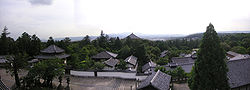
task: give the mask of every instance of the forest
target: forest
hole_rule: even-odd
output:
[[[100,35],[95,40],[90,40],[90,38],[87,34],[81,41],[71,41],[71,38],[66,37],[62,40],[55,40],[51,36],[46,42],[42,42],[37,35],[31,35],[24,31],[16,40],[9,36],[10,32],[9,33],[6,26],[1,33],[0,44],[0,55],[7,55],[14,56],[14,62],[14,67],[7,67],[12,73],[16,75],[19,70],[27,67],[27,62],[35,58],[33,56],[39,55],[41,50],[51,45],[55,45],[65,50],[65,52],[71,56],[67,60],[67,66],[50,64],[48,63],[58,63],[55,61],[61,61],[56,59],[53,61],[42,62],[35,65],[34,68],[29,69],[30,71],[27,77],[25,77],[26,82],[27,86],[29,82],[37,82],[35,81],[28,81],[37,76],[41,76],[37,80],[42,77],[46,81],[47,86],[49,85],[55,76],[60,76],[62,73],[63,67],[68,67],[72,69],[83,70],[101,70],[105,66],[102,62],[96,61],[91,59],[92,56],[103,51],[107,51],[119,54],[118,55],[117,58],[120,62],[117,67],[117,69],[124,70],[126,66],[124,59],[132,54],[138,58],[138,65],[137,72],[141,73],[142,66],[151,60],[159,65],[165,65],[171,62],[171,57],[178,57],[182,54],[187,54],[191,53],[193,49],[199,48],[202,38],[201,38],[203,34],[196,34],[176,39],[163,41],[163,40],[156,41],[152,41],[145,39],[136,39],[128,38],[110,37],[102,31]],[[226,33],[222,34],[219,34],[220,44],[224,50],[224,54],[227,51],[233,51],[242,54],[250,54],[250,33]],[[54,73],[50,76],[46,75],[47,72],[38,72],[43,70],[47,67],[48,69],[52,67],[56,68],[60,71]],[[168,50],[169,53],[164,57],[160,57],[160,53],[164,51],[164,50]],[[184,72],[179,67],[180,71]],[[171,72],[168,73],[171,75]],[[43,77],[45,75],[46,78]]]
[[[139,63],[139,67],[151,60],[161,65],[166,64],[173,57],[178,57],[182,53],[189,54],[193,49],[198,48],[202,38],[194,38],[190,35],[186,37],[172,40],[160,41],[152,41],[144,39],[137,39],[125,38],[121,39],[118,37],[110,37],[102,32],[99,37],[91,41],[87,34],[82,40],[78,41],[71,42],[70,38],[67,37],[62,40],[55,40],[50,36],[47,42],[43,42],[35,35],[30,35],[26,32],[25,32],[15,40],[7,35],[11,34],[7,28],[4,28],[1,35],[0,42],[0,55],[13,55],[17,53],[23,53],[27,54],[28,59],[26,60],[31,60],[36,55],[40,54],[40,51],[50,45],[54,44],[61,48],[65,50],[66,53],[72,55],[68,60],[68,64],[72,66],[72,68],[77,69],[84,69],[86,70],[91,68],[95,63],[90,57],[102,51],[109,51],[118,54],[118,59],[122,61],[127,57],[131,55],[138,57]],[[242,54],[250,54],[250,33],[230,33],[228,34],[219,34],[220,40],[221,40],[221,44],[225,51],[233,51]],[[160,58],[160,53],[165,50],[168,50],[170,53],[166,57]],[[198,36],[203,34],[197,34],[192,36]]]

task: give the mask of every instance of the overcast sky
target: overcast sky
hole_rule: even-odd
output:
[[[10,36],[15,38],[21,35],[21,33],[26,32],[38,35],[42,39],[46,39],[50,36],[57,37],[77,36],[94,35],[99,35],[101,30],[108,34],[113,33],[131,32],[147,34],[191,34],[205,31],[211,21],[217,31],[250,31],[250,0],[0,0],[0,27],[2,31],[4,26],[9,27]]]

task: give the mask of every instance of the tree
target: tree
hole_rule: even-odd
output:
[[[247,52],[250,56],[250,47],[247,48]]]
[[[159,65],[164,65],[168,64],[169,60],[170,59],[166,56],[162,58],[161,58],[155,62]]]
[[[226,43],[224,42],[225,43],[221,43],[222,48],[226,51],[229,51],[231,47]]]
[[[124,70],[128,69],[127,68],[126,66],[127,64],[124,60],[120,60],[119,64],[117,65],[117,69]]]
[[[143,45],[138,46],[136,49],[135,56],[138,57],[138,65],[137,72],[140,72],[138,73],[142,72],[142,66],[148,62],[149,61],[147,57],[146,52],[145,45],[141,44]]]
[[[86,45],[89,45],[90,43],[90,38],[87,34],[79,43],[80,47],[82,47]]]
[[[31,51],[29,50],[33,48],[30,48],[31,44],[31,36],[27,33],[25,32],[21,35],[23,36],[18,37],[18,39],[16,40],[18,48],[20,52],[24,52],[30,55],[32,53],[28,52]]]
[[[53,38],[54,37],[49,37],[49,38],[46,44],[48,46],[55,44],[55,42]]]
[[[189,85],[191,90],[228,90],[229,88],[227,75],[228,69],[226,63],[225,57],[225,53],[222,47],[221,47],[219,38],[215,30],[213,25],[210,23],[205,33],[204,34],[200,48],[198,52],[198,57],[196,61],[195,62],[194,69],[192,73],[194,73],[192,77],[191,83],[188,83],[191,85]]]
[[[118,36],[115,40],[115,45],[114,43],[115,49],[116,50],[120,50],[122,47],[122,43],[120,39],[119,38]]]
[[[247,49],[241,46],[236,46],[231,49],[231,50],[237,53],[244,54],[245,54],[247,53]]]
[[[155,72],[157,72],[159,70],[162,72],[166,72],[166,68],[163,66],[158,66],[155,68]]]
[[[146,53],[147,57],[148,57],[153,60],[157,60],[160,55],[161,52],[159,48],[157,47],[150,46],[146,46],[145,49],[146,49]]]
[[[12,50],[10,49],[13,47],[11,47],[14,42],[15,41],[11,38],[7,36],[10,34],[7,30],[9,29],[5,26],[1,35],[0,40],[0,55],[4,55],[11,54]]]
[[[123,47],[119,50],[118,54],[118,58],[125,58],[129,56],[131,54],[130,49],[127,45]]]
[[[59,59],[52,59],[48,60],[44,60],[39,62],[40,63],[35,64],[33,68],[31,68],[31,69],[28,73],[28,77],[31,77],[36,80],[39,80],[40,83],[40,79],[41,79],[45,80],[43,82],[44,87],[50,87],[52,86],[52,82],[55,77],[63,75],[64,69],[63,60]]]
[[[35,35],[32,35],[31,39],[31,43],[30,46],[31,44],[30,49],[30,56],[38,55],[40,53],[41,47],[41,40],[34,34]]]
[[[101,70],[106,66],[102,63],[100,62],[99,62],[94,62],[94,64],[92,68],[94,70],[98,70],[96,71]]]
[[[12,76],[13,74],[15,78],[15,82],[18,88],[21,86],[20,79],[18,75],[18,73],[21,69],[25,68],[28,64],[27,60],[28,56],[26,53],[16,53],[15,55],[9,56],[8,55],[7,59],[11,64],[10,63],[7,67],[6,65],[6,69],[9,70],[7,71],[11,73]]]

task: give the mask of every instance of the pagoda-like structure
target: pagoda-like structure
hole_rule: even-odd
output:
[[[141,38],[132,33],[131,34],[126,37],[126,38],[135,39],[141,39]]]
[[[65,62],[66,64],[66,58],[70,56],[71,55],[65,54],[65,50],[64,50],[60,48],[55,45],[51,45],[46,48],[40,51],[42,53],[39,55],[34,57],[36,58],[40,61],[41,60],[52,59],[56,59],[57,58],[65,60],[64,64]]]

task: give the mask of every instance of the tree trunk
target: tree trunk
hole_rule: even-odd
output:
[[[15,82],[18,88],[19,86],[20,88],[21,83],[20,85],[20,80],[18,74],[17,68],[16,67],[14,63],[14,73],[13,71],[15,78]]]
[[[97,77],[97,71],[94,71],[94,76]]]

